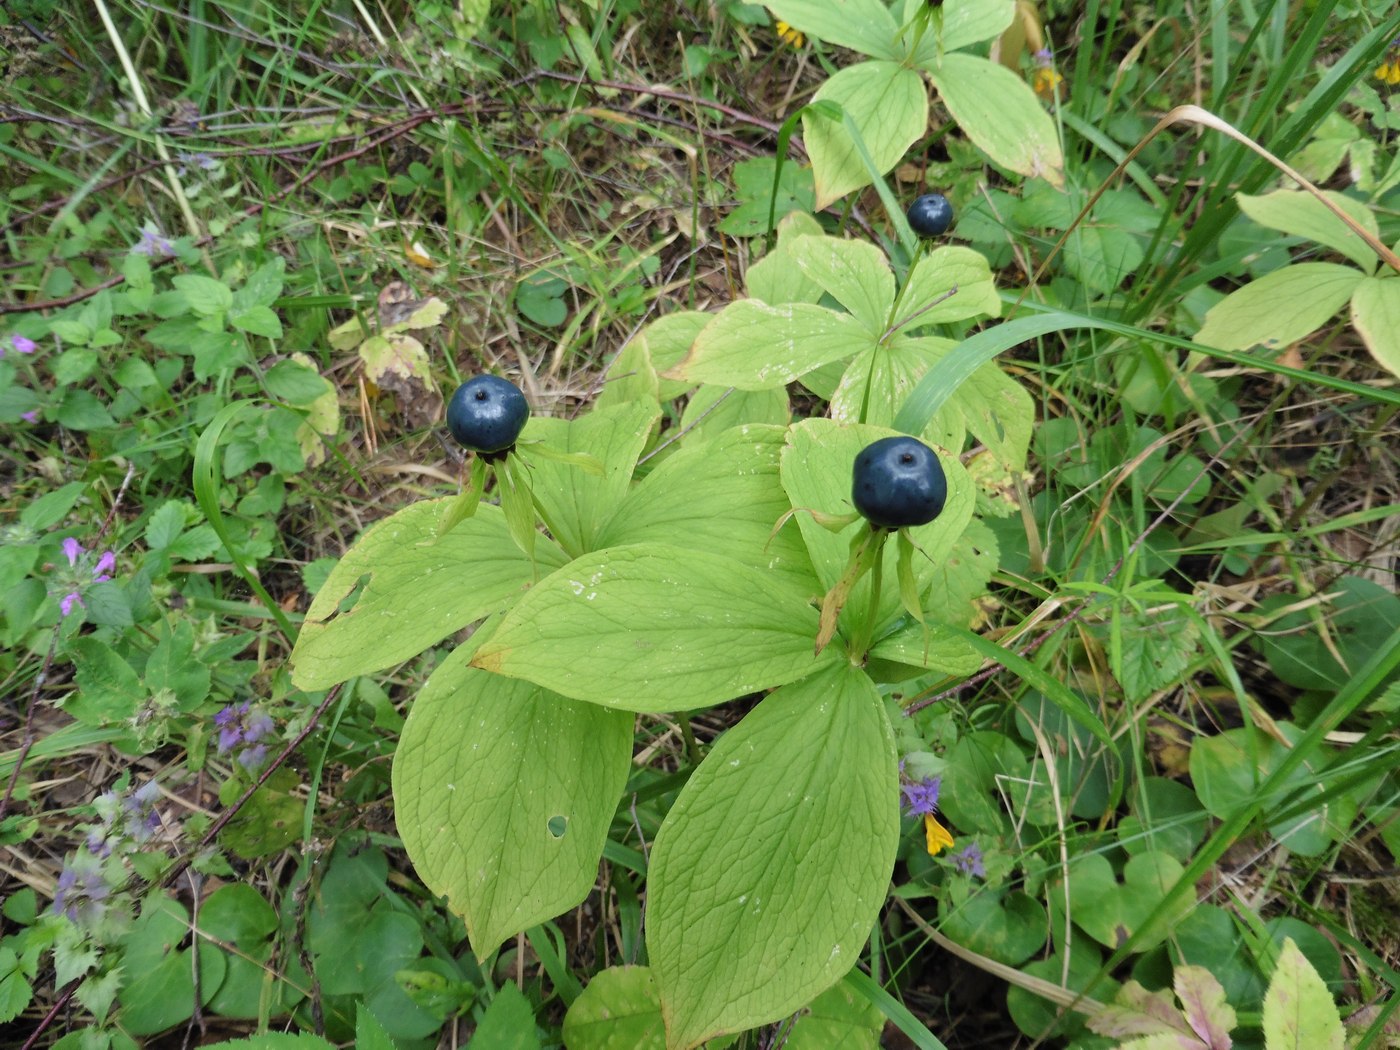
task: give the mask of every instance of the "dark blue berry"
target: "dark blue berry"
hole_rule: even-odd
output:
[[[455,439],[468,449],[485,454],[501,452],[513,446],[529,415],[529,408],[521,391],[507,380],[491,375],[481,375],[464,382],[451,397],[446,410],[447,425]]]
[[[954,216],[953,209],[947,198],[940,194],[931,193],[920,196],[913,201],[907,212],[907,220],[912,230],[921,236],[928,237],[941,235],[951,226]]]
[[[936,454],[927,446],[913,437],[895,436],[874,441],[858,454],[854,462],[852,496],[855,507],[873,526],[891,529],[925,524],[934,520],[944,508],[947,492],[946,476]]]

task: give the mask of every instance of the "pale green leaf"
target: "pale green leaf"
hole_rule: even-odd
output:
[[[895,44],[899,28],[885,5],[878,0],[770,0],[765,4],[776,19],[782,20],[807,35],[878,58],[896,58]]]
[[[900,301],[895,323],[906,334],[922,326],[965,320],[982,316],[1000,316],[1001,302],[986,258],[979,252],[960,246],[943,246],[923,255],[913,269]]]
[[[783,386],[821,364],[853,355],[873,341],[854,317],[822,307],[798,302],[771,306],[754,299],[743,299],[728,305],[696,338],[687,357],[670,374],[672,378],[754,390]]]
[[[603,969],[592,978],[580,997],[569,1007],[563,1022],[563,1039],[568,1050],[665,1050],[665,1036],[659,997],[650,968],[643,966],[620,966]]]
[[[943,49],[949,52],[996,37],[1011,24],[1015,11],[1015,0],[945,0],[941,6],[943,31],[942,42]]]
[[[867,999],[859,995],[843,981],[822,993],[797,1017],[783,1050],[879,1050],[879,1037],[884,1028],[885,1015]]]
[[[1263,226],[1288,234],[1302,237],[1333,249],[1354,262],[1368,272],[1374,272],[1378,259],[1375,251],[1334,213],[1308,191],[1279,190],[1262,196],[1238,194],[1237,199],[1241,209],[1249,218]],[[1363,229],[1379,239],[1379,231],[1373,212],[1365,204],[1334,191],[1323,191],[1324,196],[1349,216]]]
[[[413,703],[393,760],[393,791],[397,827],[417,874],[432,892],[446,897],[450,908],[464,919],[473,950],[483,959],[514,934],[569,910],[583,900],[595,881],[604,841],[630,768],[633,720],[628,714],[560,697],[530,683],[491,675],[469,667],[472,646],[460,647],[434,672]]]
[[[848,664],[837,663],[820,674],[771,694],[720,740],[685,786],[658,834],[650,860],[647,942],[672,1049],[691,1048],[710,1036],[746,1029],[787,1016],[836,982],[857,960],[886,894],[898,839],[898,773],[893,738],[880,698],[867,677]]]
[[[922,624],[914,623],[893,632],[877,642],[871,649],[871,655],[876,658],[907,666],[939,671],[950,676],[966,676],[975,672],[982,666],[982,656],[959,634],[949,631],[945,625],[937,623]]]
[[[724,555],[791,585],[799,593],[816,593],[818,589],[809,557],[796,524],[788,523],[774,536],[773,529],[791,506],[779,479],[779,458],[787,437],[785,427],[754,425],[734,428],[701,445],[684,446],[628,493],[600,535],[600,545],[615,546],[651,541]],[[724,507],[725,513],[696,513],[696,507]]]
[[[745,276],[748,295],[771,305],[786,303],[816,303],[821,297],[822,289],[806,276],[793,262],[790,250],[799,238],[812,235],[820,236],[825,233],[814,217],[803,212],[794,212],[783,218],[778,225],[778,239],[775,248],[761,259],[749,266]]]
[[[734,427],[756,424],[786,425],[792,417],[786,389],[777,387],[756,391],[747,391],[707,384],[703,384],[691,394],[682,413],[680,442],[684,445],[703,443],[722,435]]]
[[[892,435],[892,430],[864,425],[843,426],[830,420],[812,418],[793,425],[781,459],[781,480],[796,511],[796,518],[823,589],[828,590],[843,576],[849,560],[851,539],[862,525],[859,521],[836,535],[817,524],[802,508],[833,514],[851,513],[852,468],[857,454],[872,441]],[[921,592],[926,592],[938,564],[952,551],[957,540],[970,521],[975,500],[972,482],[956,457],[943,449],[935,449],[948,481],[948,497],[943,511],[933,522],[907,530],[917,548],[913,567]],[[889,542],[884,549],[883,577],[891,583],[882,589],[877,625],[903,614],[897,580],[897,546]],[[856,584],[846,605],[847,614],[864,616],[869,600],[869,576]]]
[[[437,525],[452,498],[416,503],[369,528],[341,559],[311,603],[291,657],[293,681],[302,689],[321,689],[354,676],[380,670],[411,657],[467,625],[509,605],[534,579],[533,566],[510,539],[503,514],[497,507],[486,505],[438,540]],[[566,559],[553,542],[541,535],[535,546],[542,572],[563,564]],[[347,611],[340,608],[364,578],[363,588]]]
[[[893,61],[870,61],[847,67],[830,77],[817,92],[813,100],[836,102],[854,122],[878,171],[883,175],[903,159],[910,146],[926,132],[928,123],[928,95],[919,74]],[[854,143],[840,122],[809,112],[802,115],[803,137],[812,162],[817,210],[823,209],[849,192],[871,184],[871,176]]]
[[[658,389],[660,399],[664,401],[680,396],[694,385],[693,381],[678,381],[665,375],[686,357],[699,333],[716,318],[716,314],[698,311],[678,311],[661,317],[647,325],[635,338],[645,345],[646,355],[660,378]]]
[[[603,387],[594,402],[594,409],[610,408],[616,405],[639,402],[660,404],[660,384],[647,341],[637,334],[620,349],[608,367]]]
[[[522,435],[526,440],[517,445],[517,453],[528,468],[534,498],[552,535],[568,553],[575,556],[600,545],[594,541],[599,529],[626,493],[636,462],[661,411],[654,402],[637,401],[594,410],[574,420],[531,418]],[[536,438],[559,453],[590,453],[603,463],[603,474],[595,474],[569,463],[547,457],[529,443]]]
[[[829,236],[813,236],[796,239],[788,249],[789,256],[806,276],[848,310],[872,336],[879,337],[889,321],[889,312],[894,300],[894,279],[885,255],[871,243]]]
[[[1285,941],[1263,1005],[1263,1030],[1270,1050],[1341,1050],[1344,1044],[1344,1031],[1337,1008],[1325,983],[1291,938]]]
[[[602,549],[581,557],[536,585],[509,613],[473,659],[476,667],[513,677],[524,678],[575,699],[642,712],[689,710],[792,681],[835,658],[831,649],[820,659],[813,654],[818,615],[801,592],[782,585],[778,578],[723,555],[654,543]]]
[[[1033,91],[1016,73],[987,59],[964,53],[948,53],[931,75],[943,102],[968,138],[996,163],[1022,175],[1044,178],[1054,186],[1063,186],[1063,157],[1055,126]]]
[[[1303,338],[1330,320],[1348,300],[1366,276],[1353,267],[1332,263],[1314,262],[1285,266],[1231,293],[1207,312],[1205,324],[1194,338],[1198,344],[1228,350],[1241,350],[1257,345],[1278,348]]]
[[[924,375],[956,345],[950,340],[930,336],[915,339],[897,338],[858,354],[850,363],[829,399],[829,416],[842,424],[866,423],[875,426],[892,427],[895,411],[910,395]],[[926,442],[961,451],[966,439],[965,419],[958,404],[945,404],[930,420],[920,435]]]
[[[432,379],[428,356],[421,342],[403,333],[371,336],[358,346],[367,379],[379,386],[393,387],[413,380],[429,389],[437,389]]]
[[[1400,376],[1400,277],[1390,276],[1383,278],[1367,277],[1358,283],[1351,302],[1351,321],[1376,361],[1393,375]]]

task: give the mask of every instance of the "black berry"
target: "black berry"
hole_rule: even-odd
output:
[[[954,216],[953,209],[947,198],[940,194],[932,193],[922,195],[915,199],[909,207],[907,213],[907,220],[912,230],[921,236],[928,237],[941,235],[951,226]]]
[[[936,454],[927,446],[913,437],[895,436],[874,441],[858,454],[854,462],[852,496],[855,507],[872,525],[889,529],[926,524],[934,520],[944,508],[947,492],[946,477]]]
[[[521,391],[507,380],[491,375],[481,375],[464,382],[451,397],[446,410],[446,422],[454,438],[466,448],[484,454],[501,452],[513,446],[529,415],[529,408]]]

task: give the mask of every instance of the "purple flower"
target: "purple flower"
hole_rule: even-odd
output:
[[[903,804],[909,816],[931,815],[936,813],[941,781],[941,776],[905,783],[900,786],[903,797]]]
[[[956,868],[960,873],[985,879],[986,874],[982,851],[976,843],[971,843],[955,854],[951,858]]]
[[[26,422],[32,424],[37,422],[38,409],[20,413],[20,418]]]
[[[148,223],[143,229],[140,241],[132,247],[132,252],[148,256],[163,255],[174,255],[174,248],[173,243]]]
[[[57,879],[52,909],[54,914],[67,916],[71,921],[84,925],[94,925],[104,917],[112,888],[102,858],[85,849],[80,849],[70,858]]]
[[[237,761],[250,771],[260,766],[266,759],[268,751],[267,744],[262,742],[276,728],[273,719],[263,711],[253,711],[250,700],[240,704],[227,706],[215,715],[214,724],[219,730],[218,750],[220,754],[227,754],[237,749]]]
[[[63,552],[69,563],[70,567],[76,567],[79,557],[84,553],[84,549],[76,539],[72,537],[67,537],[62,541],[61,546]]]
[[[34,341],[18,333],[15,333],[10,335],[7,341],[11,349],[18,353],[25,354],[31,354],[35,352],[37,345]],[[4,357],[4,349],[0,346],[0,358]]]
[[[110,550],[103,553],[93,562],[89,554],[77,539],[67,536],[61,543],[61,550],[68,564],[66,569],[55,573],[56,593],[61,595],[59,603],[62,616],[66,617],[79,607],[85,607],[82,597],[82,590],[91,584],[109,582],[112,578],[111,573],[115,566],[115,554]]]
[[[1053,55],[1051,50],[1047,47],[1034,52],[1033,59],[1037,67],[1042,68],[1048,68],[1053,65]]]

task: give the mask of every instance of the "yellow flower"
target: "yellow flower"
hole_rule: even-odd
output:
[[[1378,67],[1374,74],[1375,78],[1393,86],[1400,85],[1400,57],[1395,60],[1384,62]]]
[[[1032,88],[1038,96],[1045,99],[1050,99],[1054,97],[1057,85],[1062,82],[1063,77],[1052,68],[1039,68],[1034,71]]]
[[[935,856],[945,848],[953,846],[954,840],[950,832],[930,813],[925,813],[924,818],[927,851],[930,856]]]
[[[779,40],[795,48],[801,48],[805,42],[804,35],[784,21],[779,20],[774,23]]]

